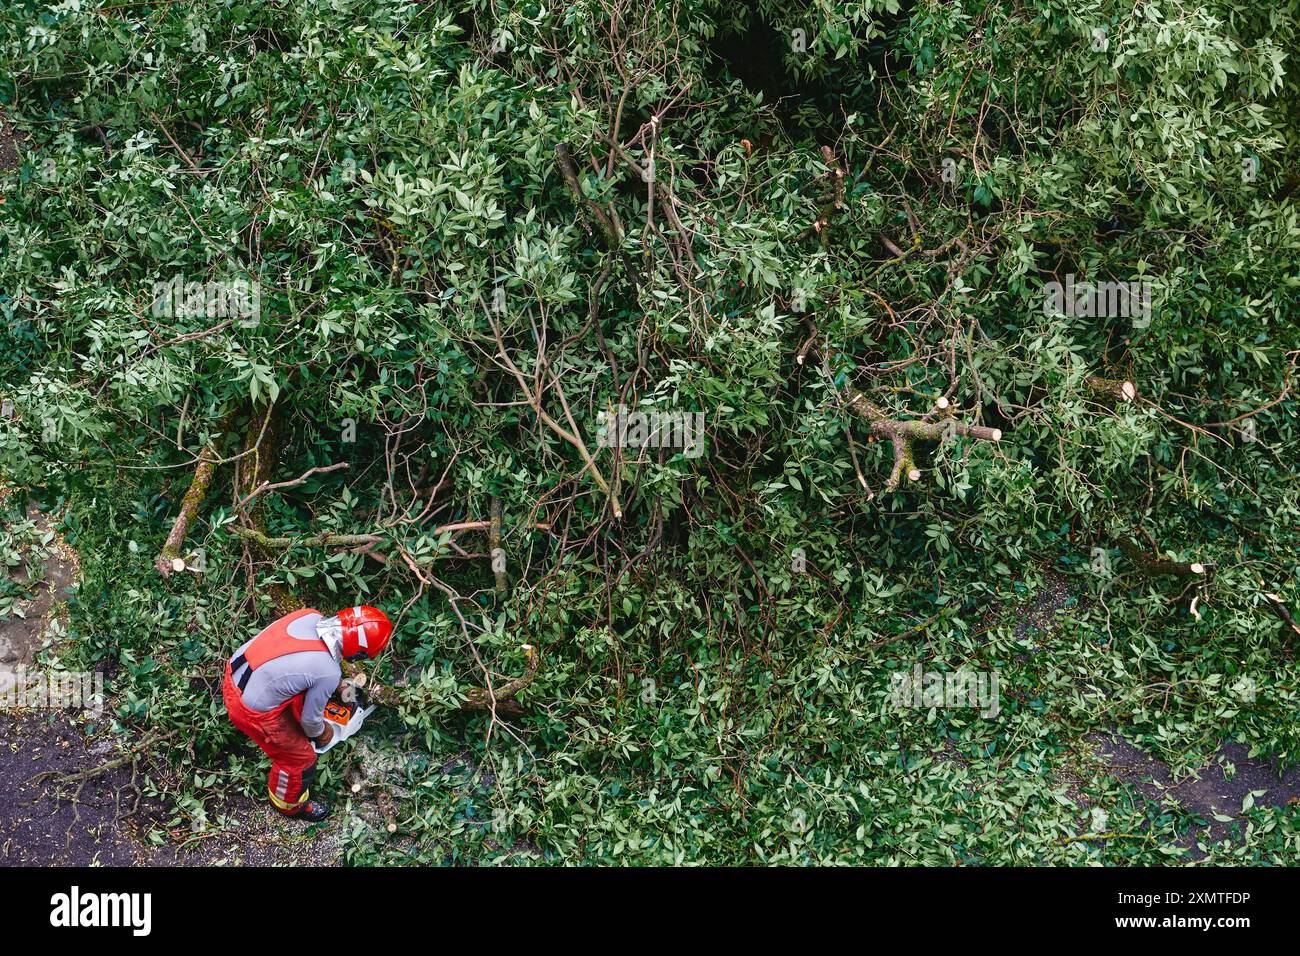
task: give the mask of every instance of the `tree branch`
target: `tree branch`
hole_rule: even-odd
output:
[[[1203,577],[1207,571],[1207,566],[1199,562],[1180,562],[1158,554],[1153,555],[1128,538],[1120,538],[1117,543],[1120,550],[1144,574],[1148,576]]]
[[[216,450],[216,436],[202,450],[189,487],[182,500],[181,506],[168,536],[155,562],[155,569],[165,578],[185,568],[185,562],[179,555],[189,528],[206,497],[220,457]],[[229,429],[234,413],[223,419],[220,427],[223,434]]]
[[[525,674],[495,689],[490,685],[485,689],[474,688],[467,692],[466,699],[461,705],[461,710],[472,711],[489,711],[500,713],[502,704],[511,701],[520,692],[529,686],[535,678],[540,664],[540,657],[532,644],[524,644],[521,648],[525,655]]]
[[[277,483],[263,482],[235,505],[235,510],[240,510],[254,498],[265,492],[300,486],[310,477],[315,474],[322,474],[347,469],[351,466],[346,461],[326,466],[319,466],[311,468],[296,479]]]

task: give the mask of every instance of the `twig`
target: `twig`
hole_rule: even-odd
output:
[[[310,477],[315,474],[322,474],[347,469],[351,466],[346,461],[330,465],[313,467],[295,479],[277,483],[263,482],[236,504],[234,510],[239,511],[253,499],[265,492],[300,486]]]

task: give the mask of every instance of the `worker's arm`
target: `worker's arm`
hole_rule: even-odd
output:
[[[305,734],[310,738],[317,740],[322,746],[328,742],[332,734],[324,717],[324,710],[330,698],[338,686],[341,675],[336,664],[331,672],[320,675],[306,692],[300,723]]]

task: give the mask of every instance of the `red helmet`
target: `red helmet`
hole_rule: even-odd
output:
[[[393,629],[390,621],[383,611],[371,606],[363,605],[341,609],[337,615],[342,625],[342,656],[350,660],[363,654],[372,659],[378,656],[389,640]]]

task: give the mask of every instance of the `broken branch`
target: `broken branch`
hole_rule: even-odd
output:
[[[914,460],[914,445],[916,441],[937,442],[959,435],[996,443],[1002,439],[1001,429],[963,423],[951,418],[943,422],[891,419],[861,393],[851,388],[847,390],[849,408],[867,421],[871,433],[878,438],[890,440],[894,451],[894,464],[885,488],[891,491],[898,487],[904,477],[910,481],[918,481],[922,475]]]
[[[1109,399],[1127,402],[1133,401],[1137,395],[1136,387],[1131,381],[1106,378],[1098,376],[1089,376],[1084,383],[1087,388],[1098,395]]]
[[[189,527],[206,496],[216,467],[217,453],[211,444],[201,451],[200,459],[171,530],[155,563],[156,570],[164,577],[169,577],[173,572],[185,569],[185,562],[180,556],[180,551]]]
[[[262,530],[231,525],[229,529],[232,533],[267,550],[282,550],[294,547],[354,547],[377,544],[384,540],[382,536],[371,534],[342,534],[326,533],[304,537],[271,537]]]
[[[1206,574],[1207,566],[1199,562],[1182,562],[1160,555],[1152,555],[1130,539],[1124,538],[1118,541],[1119,550],[1145,575],[1152,576],[1200,577]]]
[[[1263,597],[1270,607],[1283,623],[1291,629],[1296,635],[1300,635],[1300,625],[1297,624],[1280,595],[1272,593],[1265,593]]]
[[[540,657],[532,644],[524,644],[521,648],[525,655],[525,671],[522,675],[496,689],[489,685],[486,689],[476,688],[467,692],[466,699],[461,706],[461,710],[476,711],[498,711],[501,704],[511,700],[520,692],[529,686],[534,680],[540,665]]]
[[[215,436],[201,451],[189,488],[183,497],[180,509],[166,540],[155,563],[155,568],[164,577],[169,577],[172,573],[185,569],[185,563],[179,554],[188,530],[206,497],[220,457],[217,451]],[[225,433],[230,422],[230,416],[222,421],[221,432]]]
[[[300,486],[313,475],[348,469],[350,465],[346,461],[330,465],[314,467],[305,472],[296,479],[275,483],[263,482],[235,505],[235,510],[240,510],[254,498],[268,491],[279,490]]]

